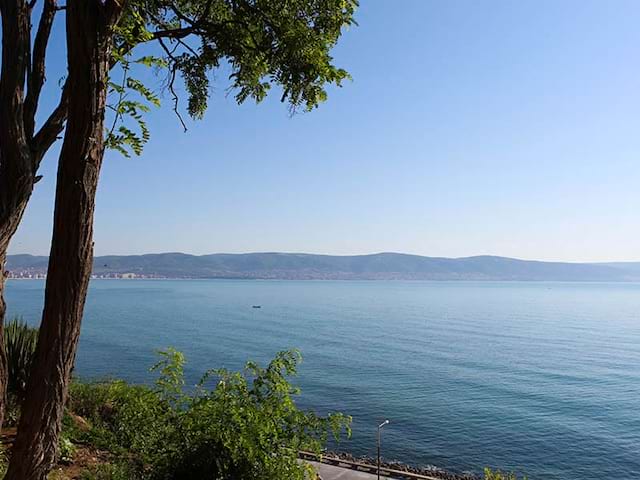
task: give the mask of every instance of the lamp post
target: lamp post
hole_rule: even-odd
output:
[[[391,422],[387,419],[382,423],[378,426],[377,435],[377,479],[380,480],[380,460],[381,454],[380,456],[381,446],[381,431],[384,426],[390,423]]]

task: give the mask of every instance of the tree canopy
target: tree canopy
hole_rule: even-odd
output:
[[[334,65],[331,53],[344,28],[353,24],[357,0],[134,0],[128,2],[116,30],[113,64],[124,68],[122,81],[111,80],[111,92],[117,99],[114,106],[115,118],[107,137],[107,146],[127,154],[127,147],[138,155],[150,135],[142,117],[150,105],[157,105],[158,98],[141,82],[130,76],[131,62],[165,70],[167,77],[166,85],[173,98],[173,108],[183,124],[175,86],[176,78],[182,78],[187,95],[187,112],[193,119],[201,119],[207,109],[210,92],[211,72],[222,67],[229,71],[228,91],[233,92],[238,104],[250,99],[261,102],[274,85],[280,88],[280,101],[287,103],[292,111],[313,109],[327,98],[326,84],[341,85],[342,81],[349,78],[347,71]],[[159,46],[155,55],[135,57],[131,54],[138,44],[154,42]],[[134,90],[142,96],[143,103],[125,98],[127,89]],[[133,131],[126,120],[139,124],[139,129]]]

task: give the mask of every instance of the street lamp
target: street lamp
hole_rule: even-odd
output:
[[[391,422],[387,419],[382,423],[378,426],[377,435],[377,479],[380,480],[380,460],[381,440],[381,431],[384,426],[390,423]]]

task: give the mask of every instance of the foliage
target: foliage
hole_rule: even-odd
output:
[[[302,449],[320,453],[329,435],[333,435],[337,440],[343,431],[350,435],[350,418],[338,413],[323,417],[298,409],[293,398],[300,392],[289,383],[287,377],[295,374],[300,357],[297,351],[281,352],[265,369],[250,361],[244,374],[215,369],[206,373],[193,391],[186,393],[183,369],[185,363],[184,356],[175,350],[160,352],[162,358],[153,368],[159,375],[154,387],[134,386],[118,381],[89,384],[74,383],[71,390],[69,408],[92,423],[90,432],[82,432],[65,422],[66,431],[77,441],[85,441],[109,450],[136,471],[128,471],[129,478],[171,479],[209,478],[243,480],[304,479],[308,467],[297,463],[297,451]],[[102,472],[90,478],[113,478]]]
[[[518,480],[517,474],[513,473],[504,473],[499,470],[494,471],[489,468],[484,468],[484,480]],[[522,480],[528,480],[524,476]]]
[[[144,463],[153,463],[155,455],[161,455],[162,446],[165,438],[173,431],[174,427],[171,423],[172,414],[171,409],[152,389],[144,386],[134,386],[122,381],[112,381],[100,383],[86,384],[75,382],[70,388],[69,409],[90,422],[93,427],[90,431],[84,432],[76,428],[71,421],[65,418],[65,426],[73,440],[90,443],[99,448],[109,450],[116,454],[123,455],[129,451],[136,452],[138,459]]]
[[[122,84],[109,82],[109,94],[117,98],[115,105],[108,104],[108,108],[114,112],[113,123],[105,138],[105,146],[119,152],[126,157],[130,157],[130,151],[137,155],[141,154],[144,146],[150,138],[150,133],[142,114],[150,111],[149,105],[160,107],[160,99],[140,81],[130,76],[130,62],[126,60],[121,61],[122,68]],[[138,132],[131,129],[127,124],[126,119],[137,124]],[[130,99],[131,93],[137,93],[142,99]]]
[[[149,132],[143,117],[151,105],[159,105],[158,97],[141,82],[130,77],[131,67],[138,65],[152,67],[167,74],[166,85],[173,98],[174,110],[185,128],[178,106],[179,99],[175,87],[176,76],[181,75],[188,98],[187,111],[192,118],[201,119],[206,111],[211,88],[210,77],[213,72],[222,69],[228,72],[229,90],[234,92],[238,104],[250,99],[261,102],[274,84],[279,88],[281,101],[289,104],[293,112],[298,109],[311,110],[327,99],[326,84],[340,85],[350,74],[335,66],[330,51],[336,44],[344,28],[355,24],[354,14],[358,4],[357,0],[264,0],[243,0],[231,2],[227,0],[131,0],[115,30],[115,45],[112,63],[120,65],[122,72],[122,82],[109,82],[111,96],[117,99],[110,107],[114,114],[113,123],[106,136],[106,145],[128,156],[132,153],[139,155],[149,138]],[[131,53],[137,45],[156,42],[159,54],[145,56],[131,62]],[[130,93],[139,93],[138,101],[127,98]]]
[[[4,478],[5,475],[8,467],[8,461],[7,456],[4,450],[4,446],[0,447],[0,478]]]
[[[136,155],[141,155],[144,146],[150,138],[150,132],[142,114],[149,112],[151,106],[160,107],[160,98],[141,81],[131,75],[132,68],[136,66],[162,68],[167,66],[166,62],[161,58],[153,56],[145,56],[132,60],[130,50],[131,46],[152,40],[152,36],[144,27],[144,20],[136,11],[132,11],[125,21],[116,27],[115,31],[120,41],[120,48],[116,48],[112,53],[113,63],[119,65],[122,77],[120,82],[109,81],[109,97],[111,101],[108,105],[113,114],[112,123],[106,134],[105,141],[105,146],[119,152],[128,159],[131,151]],[[137,125],[137,131],[133,130],[130,124]]]
[[[38,328],[30,327],[21,317],[17,317],[6,323],[4,330],[4,342],[7,359],[8,373],[8,383],[7,390],[8,394],[14,396],[20,403],[26,393],[26,388],[30,369],[34,356],[38,338]]]
[[[66,464],[71,463],[76,452],[76,447],[72,442],[67,436],[63,435],[59,440],[58,453],[58,458],[60,462]]]

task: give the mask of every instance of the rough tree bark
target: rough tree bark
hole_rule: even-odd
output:
[[[44,0],[43,10],[35,37],[33,52],[30,51],[32,5],[23,0],[0,0],[0,15],[2,19],[2,68],[0,76],[0,161],[0,428],[2,424],[6,401],[7,372],[3,338],[3,330],[6,307],[4,300],[4,289],[6,277],[6,259],[9,243],[17,229],[38,178],[36,174],[43,156],[55,141],[63,128],[66,117],[67,88],[63,92],[60,102],[36,134],[35,132],[35,117],[42,88],[45,81],[45,61],[47,46],[57,8],[56,0]],[[25,99],[25,83],[28,87]]]
[[[53,234],[45,293],[45,302],[37,350],[20,421],[18,433],[6,478],[8,480],[44,480],[54,464],[70,377],[74,362],[93,258],[93,218],[97,186],[104,150],[103,137],[109,63],[111,54],[112,28],[119,18],[121,5],[114,0],[68,0],[67,5],[67,52],[69,69],[68,86],[73,95],[69,101],[67,123],[58,169]]]
[[[34,179],[32,159],[23,122],[23,109],[24,87],[29,56],[30,15],[26,3],[22,1],[0,0],[0,13],[2,17],[2,70],[0,76],[0,151],[0,427],[2,423],[5,408],[7,377],[6,358],[3,339],[3,331],[6,306],[4,300],[4,289],[6,276],[5,267],[8,245],[20,222],[33,188]]]

